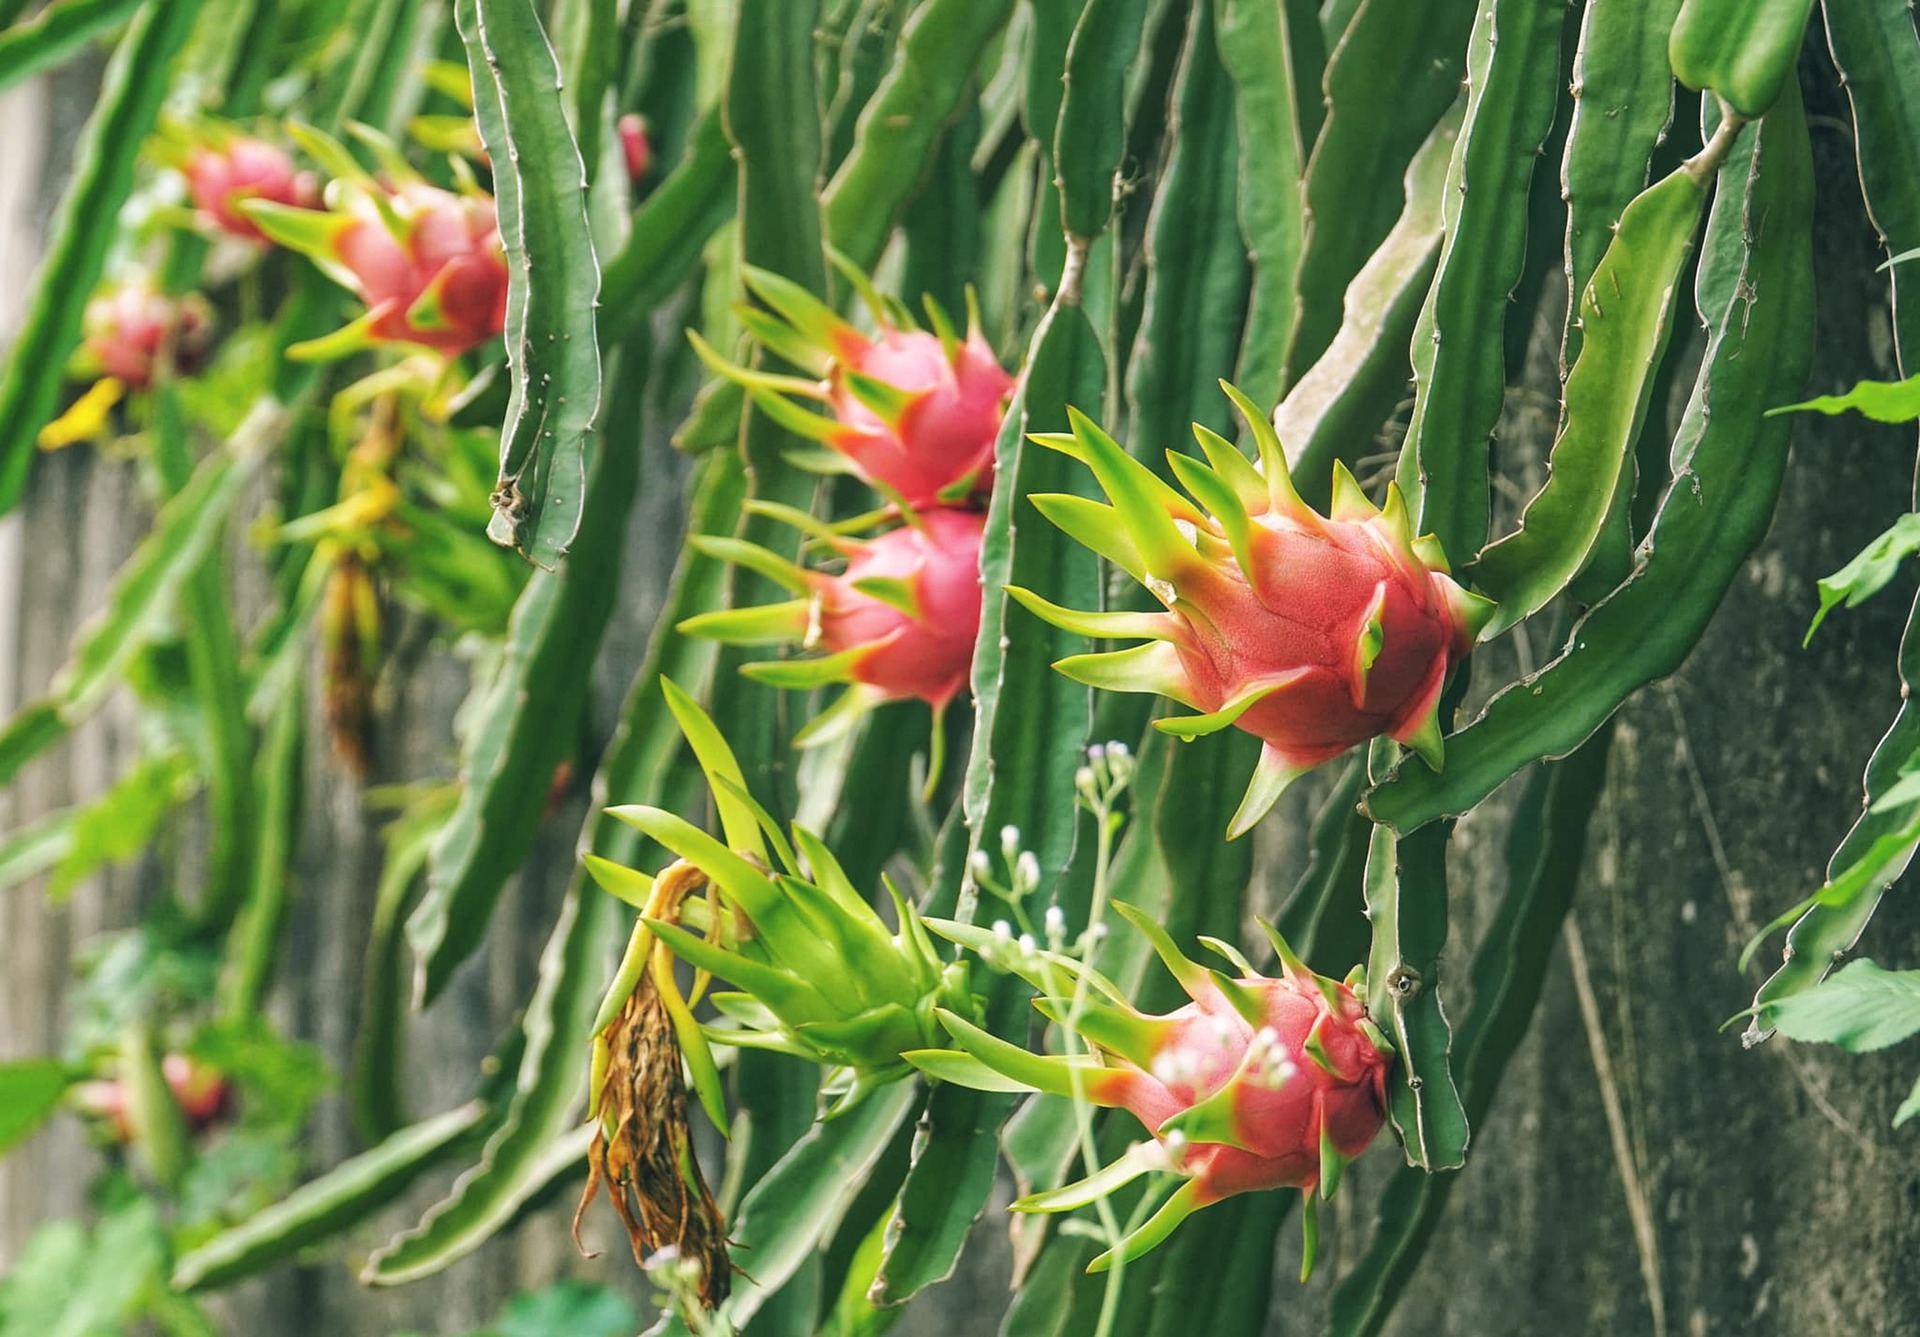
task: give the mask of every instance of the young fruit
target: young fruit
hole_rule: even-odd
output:
[[[1186,1215],[1238,1193],[1278,1188],[1301,1190],[1307,1226],[1307,1271],[1315,1244],[1313,1202],[1333,1195],[1345,1166],[1370,1144],[1385,1121],[1387,1075],[1394,1056],[1385,1036],[1365,1015],[1359,973],[1343,983],[1313,974],[1268,927],[1282,967],[1278,978],[1257,974],[1237,952],[1221,948],[1238,970],[1237,977],[1203,967],[1182,955],[1161,927],[1129,906],[1115,906],[1151,943],[1193,1001],[1166,1015],[1146,1015],[1119,1001],[1118,991],[1104,980],[1072,997],[1046,993],[1085,969],[1063,957],[1048,961],[1015,940],[934,920],[928,925],[1028,978],[1043,991],[1036,1004],[1051,1021],[1072,1027],[1092,1049],[1092,1057],[1036,1057],[958,1017],[943,1017],[955,1043],[996,1076],[1041,1090],[1129,1110],[1154,1137],[1088,1180],[1014,1203],[1015,1210],[1050,1211],[1079,1207],[1150,1170],[1171,1171],[1184,1181],[1148,1221],[1092,1265],[1102,1271],[1118,1254],[1131,1261],[1165,1239]],[[935,1075],[968,1080],[949,1055],[938,1053],[908,1055]]]
[[[638,113],[629,113],[620,117],[617,126],[630,185],[638,187],[650,173],[653,160],[653,152],[645,120]]]
[[[301,209],[261,199],[241,201],[237,208],[271,240],[309,256],[334,280],[357,293],[368,311],[345,330],[291,350],[315,357],[343,356],[374,344],[417,344],[456,356],[496,337],[504,330],[509,276],[493,198],[474,188],[457,193],[436,187],[411,172],[391,145],[379,140],[387,176],[375,182],[341,146],[307,129],[300,134],[302,144],[337,172],[325,190],[326,209]]]
[[[150,387],[163,364],[172,370],[191,371],[198,365],[207,348],[211,319],[206,303],[198,295],[175,299],[142,282],[133,282],[90,300],[83,316],[83,354],[105,374],[132,390]]]
[[[1058,526],[1135,577],[1166,607],[1165,613],[1088,613],[1061,608],[1022,588],[1009,591],[1034,614],[1064,629],[1099,637],[1145,637],[1144,647],[1063,659],[1055,668],[1095,687],[1162,694],[1203,713],[1157,721],[1160,729],[1187,740],[1235,725],[1266,744],[1251,786],[1229,829],[1233,838],[1263,817],[1294,777],[1381,734],[1406,744],[1437,770],[1442,762],[1439,699],[1450,670],[1470,649],[1494,606],[1452,581],[1444,554],[1433,537],[1414,537],[1403,497],[1389,484],[1384,510],[1375,507],[1343,466],[1336,465],[1331,517],[1318,515],[1295,493],[1278,438],[1252,404],[1230,386],[1226,390],[1252,426],[1261,453],[1259,469],[1222,437],[1196,426],[1207,462],[1169,451],[1171,469],[1193,499],[1171,488],[1082,415],[1072,414],[1073,434],[1034,438],[1089,464],[1114,504],[1105,507],[1074,496],[1036,495],[1031,501]]]
[[[981,616],[980,551],[986,517],[978,512],[941,508],[908,515],[909,523],[864,541],[818,530],[847,561],[839,574],[805,569],[765,550],[733,539],[699,538],[693,542],[701,552],[751,568],[783,585],[795,598],[779,604],[701,614],[681,624],[681,631],[734,644],[794,643],[827,653],[818,658],[781,660],[745,666],[747,675],[778,686],[812,688],[834,683],[852,684],[846,702],[818,718],[831,720],[890,700],[922,699],[938,713],[966,687]]]
[[[742,384],[762,408],[794,432],[820,443],[839,457],[839,466],[861,477],[899,506],[918,508],[964,501],[991,485],[994,446],[1013,384],[987,344],[974,314],[963,341],[935,302],[926,302],[933,332],[918,329],[900,304],[881,298],[858,272],[845,265],[842,270],[866,297],[877,328],[872,336],[861,332],[800,286],[767,271],[748,269],[746,283],[779,317],[753,308],[739,308],[740,318],[765,347],[819,379],[811,380],[762,372],[728,363],[695,334],[691,336],[710,368]],[[832,417],[805,411],[783,396],[797,396],[826,404]]]
[[[163,1058],[160,1070],[190,1132],[199,1133],[230,1114],[233,1092],[224,1075],[215,1068],[178,1053],[168,1054]],[[129,1093],[125,1084],[117,1079],[99,1079],[76,1084],[70,1097],[80,1112],[103,1121],[117,1142],[130,1142],[134,1135]]]
[[[236,136],[197,145],[189,150],[183,167],[191,199],[203,218],[219,231],[250,241],[263,242],[267,239],[255,222],[238,210],[241,202],[255,198],[291,207],[312,208],[318,203],[318,186],[311,173],[298,172],[291,157],[279,147],[258,139]]]

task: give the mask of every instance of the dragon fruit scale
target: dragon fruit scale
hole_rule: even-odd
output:
[[[1106,506],[1073,496],[1037,495],[1031,501],[1059,527],[1133,576],[1165,606],[1165,613],[1088,613],[1061,608],[1022,588],[1009,591],[1032,612],[1062,629],[1098,637],[1147,638],[1143,647],[1062,659],[1056,669],[1096,688],[1157,693],[1202,713],[1157,721],[1162,730],[1188,740],[1235,725],[1265,743],[1250,789],[1228,831],[1235,838],[1263,817],[1294,777],[1381,734],[1406,744],[1436,770],[1442,763],[1439,699],[1450,670],[1471,648],[1494,606],[1454,582],[1436,539],[1414,536],[1402,494],[1389,484],[1384,508],[1375,508],[1346,468],[1336,464],[1331,516],[1316,514],[1294,491],[1279,440],[1263,416],[1232,386],[1225,387],[1259,441],[1260,468],[1219,435],[1195,426],[1207,461],[1169,451],[1171,469],[1192,499],[1165,483],[1085,417],[1071,413],[1073,433],[1033,438],[1089,464],[1112,502]]]
[[[256,222],[239,211],[241,201],[257,199],[297,208],[312,208],[318,203],[318,188],[312,174],[298,171],[291,157],[280,147],[252,137],[232,135],[195,145],[187,154],[182,167],[191,199],[204,220],[219,231],[248,241],[263,242],[267,239]]]
[[[706,554],[751,568],[784,586],[795,598],[784,603],[701,614],[681,624],[681,631],[734,644],[794,643],[826,652],[822,657],[747,665],[749,675],[781,687],[811,688],[837,682],[851,683],[864,704],[912,698],[941,710],[966,686],[981,615],[980,548],[986,518],[980,512],[941,508],[908,514],[909,523],[867,539],[853,539],[815,528],[847,561],[839,574],[803,568],[766,550],[735,539],[697,538],[694,545]]]
[[[1188,1214],[1240,1193],[1286,1187],[1302,1191],[1307,1229],[1305,1272],[1310,1271],[1315,1244],[1313,1203],[1332,1196],[1346,1167],[1384,1126],[1392,1048],[1361,1003],[1362,972],[1342,983],[1316,975],[1298,959],[1277,932],[1264,924],[1281,962],[1278,977],[1261,976],[1236,952],[1217,944],[1238,975],[1206,968],[1183,955],[1161,927],[1129,906],[1115,906],[1150,942],[1192,1001],[1167,1015],[1146,1015],[1119,1001],[1119,992],[1103,980],[1076,998],[1043,995],[1035,1004],[1050,1020],[1073,1029],[1092,1052],[1070,1057],[1035,1056],[957,1016],[942,1017],[956,1044],[999,1077],[1041,1090],[1130,1111],[1153,1137],[1086,1180],[1018,1201],[1016,1211],[1052,1211],[1074,1209],[1152,1170],[1178,1174],[1183,1181],[1156,1213],[1112,1251],[1131,1261],[1164,1240]],[[1049,974],[1022,943],[931,919],[929,928],[964,942],[1046,990]],[[938,1050],[908,1056],[935,1075],[967,1080]],[[1112,1265],[1113,1253],[1094,1260],[1092,1271]]]
[[[509,276],[493,198],[473,187],[458,193],[440,188],[411,173],[389,144],[382,156],[389,167],[386,181],[374,181],[341,146],[306,128],[297,133],[302,143],[337,174],[325,189],[326,209],[302,209],[259,199],[240,202],[239,210],[271,240],[307,255],[337,282],[359,296],[369,309],[346,329],[297,349],[309,357],[342,356],[373,344],[416,344],[456,356],[496,337],[504,330]]]
[[[775,314],[748,307],[737,308],[744,325],[765,347],[819,379],[772,374],[733,365],[693,335],[701,355],[716,372],[742,384],[761,408],[789,429],[820,444],[839,457],[839,463],[901,506],[918,509],[965,501],[991,485],[994,446],[1013,384],[981,334],[977,315],[970,315],[967,337],[960,338],[936,302],[926,301],[932,332],[917,328],[899,304],[880,297],[863,276],[844,263],[841,269],[865,296],[878,330],[865,335],[801,286],[767,271],[748,269],[747,285]],[[831,417],[801,409],[787,395],[825,404]]]

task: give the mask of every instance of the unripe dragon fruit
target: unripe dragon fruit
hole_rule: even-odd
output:
[[[782,584],[797,597],[782,604],[701,614],[681,624],[681,631],[737,644],[792,642],[827,652],[823,657],[747,665],[746,673],[775,685],[808,688],[836,682],[852,683],[865,704],[912,698],[941,710],[966,686],[981,615],[980,552],[985,516],[978,512],[942,508],[909,515],[909,523],[864,541],[828,534],[828,540],[848,561],[839,575],[802,568],[766,550],[732,539],[700,538],[693,542],[702,552],[752,568]]]
[[[197,296],[174,299],[144,282],[133,282],[91,300],[83,316],[83,352],[104,373],[131,389],[147,389],[153,382],[163,359],[175,370],[193,371],[206,351],[211,319],[206,303]]]
[[[1129,906],[1115,907],[1148,938],[1192,1001],[1167,1015],[1147,1015],[1115,1001],[1119,993],[1103,981],[1078,999],[1045,995],[1035,1003],[1053,1022],[1072,1025],[1094,1053],[1072,1058],[1034,1056],[958,1017],[942,1018],[959,1047],[1002,1077],[1042,1090],[1129,1110],[1154,1137],[1082,1183],[1021,1199],[1015,1210],[1048,1211],[1076,1208],[1149,1171],[1169,1171],[1185,1178],[1161,1209],[1114,1250],[1129,1260],[1156,1246],[1190,1213],[1238,1193],[1278,1188],[1301,1190],[1307,1233],[1305,1271],[1310,1271],[1315,1240],[1313,1202],[1333,1195],[1345,1166],[1372,1142],[1384,1123],[1392,1049],[1361,1003],[1362,971],[1343,983],[1314,974],[1270,926],[1266,927],[1283,967],[1278,978],[1257,974],[1237,952],[1225,951],[1239,971],[1237,977],[1204,967],[1182,955],[1161,927]],[[1007,936],[937,920],[928,925],[1046,988],[1063,976],[1040,967],[1033,951]],[[935,1050],[908,1056],[936,1076],[956,1077],[952,1060]],[[1113,1262],[1111,1253],[1094,1260],[1093,1271]]]
[[[786,427],[837,452],[846,467],[899,504],[913,508],[963,501],[991,485],[994,446],[1013,384],[981,334],[977,314],[971,314],[967,336],[961,340],[936,302],[926,302],[933,332],[917,329],[901,306],[880,297],[862,275],[846,266],[842,269],[866,297],[878,330],[870,336],[859,331],[799,285],[766,271],[748,269],[746,283],[779,317],[741,307],[742,322],[770,350],[821,379],[815,381],[761,372],[729,364],[694,334],[695,345],[712,368],[743,385],[759,405]],[[802,410],[783,395],[815,399],[832,409],[832,418]]]
[[[1381,734],[1406,744],[1437,770],[1443,761],[1439,699],[1450,669],[1470,650],[1493,605],[1454,583],[1436,539],[1414,536],[1404,499],[1390,483],[1384,510],[1374,507],[1345,467],[1336,464],[1331,517],[1316,514],[1294,491],[1277,435],[1249,401],[1227,386],[1258,440],[1262,468],[1256,468],[1231,443],[1199,426],[1195,430],[1208,462],[1169,451],[1169,464],[1193,500],[1170,487],[1083,416],[1071,414],[1073,433],[1034,438],[1091,466],[1113,503],[1109,507],[1071,496],[1037,495],[1032,503],[1061,528],[1132,575],[1167,608],[1165,613],[1087,613],[1061,608],[1024,589],[1010,590],[1028,609],[1056,626],[1092,636],[1149,638],[1144,647],[1063,659],[1057,669],[1094,687],[1165,695],[1202,714],[1159,720],[1158,727],[1186,740],[1235,725],[1266,744],[1251,786],[1229,830],[1240,836],[1266,813],[1294,777]]]
[[[476,190],[454,193],[402,172],[405,163],[389,151],[390,180],[382,184],[367,176],[342,147],[308,130],[301,141],[340,173],[326,188],[327,209],[299,209],[262,200],[243,201],[238,207],[269,239],[310,256],[332,278],[354,291],[368,306],[366,314],[342,331],[302,347],[308,356],[345,355],[372,344],[408,343],[458,355],[499,335],[505,327],[508,271],[493,198]]]
[[[257,199],[297,208],[313,208],[318,202],[318,186],[311,174],[298,171],[291,157],[279,147],[255,138],[233,136],[194,146],[188,153],[183,168],[190,196],[198,210],[216,229],[236,237],[259,242],[267,240],[256,222],[239,211],[241,201]]]

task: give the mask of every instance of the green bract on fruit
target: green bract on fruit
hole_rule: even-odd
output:
[[[865,540],[843,536],[796,515],[787,517],[807,525],[847,561],[840,573],[805,569],[767,550],[733,539],[695,538],[694,546],[711,555],[749,567],[781,584],[796,597],[781,604],[704,613],[681,623],[681,631],[737,644],[795,643],[826,652],[820,657],[747,665],[747,675],[779,686],[810,688],[839,682],[852,685],[843,705],[817,718],[830,724],[883,701],[918,698],[939,712],[965,687],[981,616],[980,553],[985,517],[979,512],[940,508],[905,514],[909,523]]]
[[[788,428],[839,455],[838,467],[856,474],[901,506],[917,508],[964,501],[991,484],[994,446],[1013,381],[997,361],[971,312],[967,337],[959,338],[946,314],[930,298],[925,304],[934,331],[917,329],[903,306],[878,295],[861,274],[842,264],[842,270],[867,298],[877,329],[864,334],[799,285],[770,272],[748,269],[747,285],[779,316],[746,306],[737,309],[744,324],[767,349],[820,379],[810,380],[739,367],[724,360],[695,333],[694,344],[711,368],[743,385],[761,408]],[[789,395],[826,403],[834,416],[814,414],[791,403]]]
[[[312,357],[343,356],[371,345],[403,342],[457,355],[500,335],[505,326],[508,274],[493,198],[473,185],[458,193],[436,187],[413,172],[384,141],[368,136],[383,147],[384,180],[374,180],[341,146],[309,129],[297,132],[302,144],[336,174],[325,190],[326,209],[301,209],[258,198],[240,202],[237,209],[274,242],[302,252],[367,305],[366,313],[341,332],[299,347]]]
[[[1244,396],[1226,387],[1259,440],[1260,468],[1217,434],[1195,426],[1207,462],[1169,451],[1170,466],[1193,500],[1169,486],[1082,415],[1072,414],[1073,433],[1033,438],[1089,464],[1113,503],[1105,506],[1075,496],[1035,495],[1032,503],[1061,528],[1129,573],[1166,606],[1166,613],[1094,613],[1063,609],[1022,588],[1009,591],[1036,615],[1067,630],[1098,637],[1149,638],[1146,646],[1063,659],[1057,669],[1095,687],[1162,694],[1203,714],[1159,720],[1160,729],[1187,739],[1237,725],[1266,744],[1252,784],[1230,827],[1230,837],[1250,829],[1296,776],[1375,736],[1403,741],[1437,770],[1442,760],[1439,698],[1450,669],[1470,648],[1493,606],[1454,583],[1436,540],[1415,537],[1401,493],[1390,483],[1384,510],[1374,507],[1346,468],[1336,464],[1331,516],[1320,516],[1302,501],[1292,485],[1277,434]]]
[[[1131,1260],[1160,1243],[1190,1213],[1238,1193],[1277,1188],[1302,1190],[1307,1228],[1305,1271],[1312,1269],[1315,1197],[1331,1197],[1344,1169],[1373,1139],[1384,1123],[1391,1048],[1360,1002],[1360,973],[1343,983],[1316,975],[1294,955],[1276,931],[1267,929],[1282,966],[1279,977],[1260,976],[1236,951],[1220,946],[1239,972],[1234,977],[1184,957],[1160,926],[1129,906],[1115,906],[1150,942],[1193,1001],[1166,1015],[1147,1015],[1124,1003],[1117,988],[1068,958],[1038,951],[1005,931],[989,932],[938,920],[929,926],[1026,978],[1044,993],[1035,1003],[1048,1018],[1077,1032],[1093,1050],[1092,1057],[1036,1057],[958,1016],[942,1017],[957,1044],[990,1074],[1034,1089],[1130,1110],[1155,1138],[1084,1181],[1015,1202],[1015,1210],[1055,1211],[1084,1205],[1151,1170],[1169,1171],[1185,1178],[1157,1212],[1113,1250]],[[979,1075],[943,1052],[908,1056],[934,1075],[977,1084]],[[1082,979],[1073,997],[1046,994],[1064,979]],[[1112,1253],[1096,1258],[1092,1271],[1111,1265]]]

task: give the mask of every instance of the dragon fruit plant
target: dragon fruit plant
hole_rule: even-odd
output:
[[[817,718],[801,742],[827,738],[832,726],[886,701],[914,699],[926,702],[938,715],[966,685],[981,614],[980,551],[986,516],[980,512],[945,508],[905,512],[906,524],[863,540],[846,536],[807,517],[775,508],[764,508],[810,530],[846,561],[839,573],[806,568],[741,539],[706,537],[692,540],[700,552],[753,569],[784,587],[795,597],[773,605],[701,613],[684,621],[679,630],[737,645],[794,643],[824,655],[746,665],[747,676],[779,686],[805,689],[836,683],[850,684],[841,702]]]
[[[899,927],[891,931],[819,838],[796,823],[788,836],[748,794],[741,766],[710,718],[677,685],[661,680],[667,703],[707,777],[725,839],[715,838],[674,814],[646,805],[614,807],[608,813],[663,845],[697,873],[711,894],[705,902],[681,892],[664,904],[655,894],[658,879],[589,855],[585,865],[604,889],[643,910],[627,960],[642,964],[655,943],[701,972],[737,986],[710,999],[728,1024],[708,1027],[679,1024],[679,1039],[703,1102],[716,1123],[725,1128],[716,1069],[705,1051],[709,1043],[777,1051],[826,1065],[825,1118],[847,1111],[877,1088],[914,1071],[902,1054],[945,1044],[940,1014],[967,1019],[975,1014],[966,964],[943,961],[916,908],[886,879]],[[615,1016],[645,966],[624,968],[601,1011],[602,1027]],[[669,1012],[687,1015],[669,965],[654,964]]]
[[[308,128],[296,137],[334,176],[324,190],[325,209],[306,209],[259,198],[240,202],[238,210],[271,240],[304,254],[366,304],[367,311],[343,330],[296,348],[307,357],[333,358],[381,344],[419,345],[456,356],[499,336],[505,328],[508,272],[493,198],[471,184],[458,193],[437,187],[415,173],[391,146],[372,136],[383,162],[383,181],[370,177],[344,147]]]
[[[967,1059],[942,1051],[908,1054],[908,1059],[937,1077],[998,1090],[1006,1083],[1130,1111],[1153,1137],[1079,1183],[1017,1200],[1016,1211],[1049,1212],[1082,1207],[1152,1171],[1170,1172],[1183,1180],[1151,1217],[1090,1266],[1094,1272],[1137,1258],[1164,1240],[1191,1213],[1240,1193],[1283,1187],[1302,1192],[1305,1239],[1302,1280],[1311,1272],[1316,1247],[1315,1200],[1333,1196],[1345,1167],[1374,1139],[1386,1117],[1386,1078],[1394,1056],[1385,1034],[1366,1016],[1363,967],[1341,983],[1311,972],[1272,927],[1263,923],[1280,961],[1279,977],[1261,976],[1236,950],[1210,941],[1237,969],[1237,976],[1202,966],[1183,955],[1162,927],[1130,905],[1113,905],[1148,940],[1192,1001],[1165,1016],[1144,1014],[1125,1002],[1119,988],[1070,957],[1035,948],[1002,925],[990,930],[932,919],[928,927],[1022,977],[1042,992],[1035,1004],[1046,1017],[1081,1036],[1092,1052],[1059,1057],[1034,1055],[954,1013],[940,1017]],[[1056,992],[1064,976],[1076,982],[1070,997]]]
[[[215,129],[187,150],[180,164],[193,205],[206,224],[221,233],[248,241],[264,243],[267,239],[256,221],[239,210],[243,202],[257,199],[292,208],[311,209],[319,203],[318,183],[312,173],[299,170],[291,156],[280,147],[257,138]]]
[[[1445,555],[1433,537],[1415,537],[1399,488],[1389,484],[1384,508],[1375,507],[1346,468],[1336,462],[1331,516],[1318,515],[1295,492],[1278,435],[1243,394],[1224,386],[1258,440],[1259,468],[1216,433],[1194,426],[1207,461],[1168,451],[1170,469],[1193,499],[1170,487],[1083,415],[1070,414],[1073,432],[1033,438],[1088,464],[1113,504],[1060,495],[1035,495],[1031,501],[1048,519],[1143,584],[1166,607],[1164,613],[1084,612],[1060,608],[1025,588],[1009,590],[1029,611],[1066,630],[1098,637],[1147,638],[1143,647],[1069,657],[1054,667],[1099,689],[1157,693],[1203,713],[1158,720],[1159,729],[1187,740],[1236,725],[1265,743],[1250,789],[1230,824],[1229,838],[1240,836],[1267,813],[1292,779],[1359,744],[1382,734],[1408,746],[1437,771],[1443,762],[1439,700],[1449,672],[1471,647],[1494,606],[1451,580]]]
[[[970,311],[968,333],[963,340],[931,297],[925,304],[933,331],[920,330],[902,305],[878,295],[862,274],[843,263],[840,269],[861,292],[878,328],[872,336],[861,332],[801,286],[771,272],[748,268],[746,284],[775,314],[741,305],[736,314],[765,348],[817,378],[812,380],[745,368],[726,361],[695,333],[691,337],[709,367],[742,385],[762,409],[788,429],[827,448],[834,465],[856,474],[904,509],[967,502],[991,485],[994,447],[1013,382],[984,339],[977,312]],[[788,396],[824,403],[831,417],[800,408]]]

